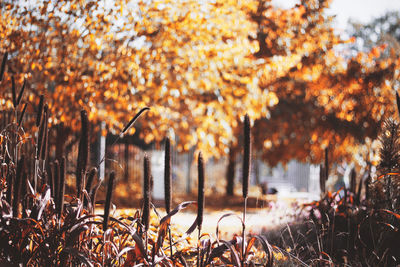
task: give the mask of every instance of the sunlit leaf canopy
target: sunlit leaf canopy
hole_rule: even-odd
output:
[[[345,156],[367,137],[376,137],[376,127],[386,115],[392,113],[393,94],[399,61],[395,58],[377,59],[382,48],[374,48],[370,53],[362,53],[351,59],[342,56],[347,40],[341,40],[332,27],[332,18],[324,15],[330,1],[303,0],[290,9],[282,9],[272,6],[269,1],[124,1],[74,1],[4,1],[1,5],[0,38],[0,53],[9,52],[9,67],[5,79],[5,88],[9,88],[11,73],[16,77],[17,85],[21,85],[24,78],[28,81],[29,91],[26,97],[31,113],[38,101],[38,95],[44,93],[50,106],[53,126],[61,122],[75,130],[79,128],[79,113],[82,108],[88,110],[90,122],[95,126],[104,121],[111,132],[118,133],[140,108],[148,105],[152,109],[140,121],[140,133],[146,142],[162,140],[166,135],[175,136],[179,151],[186,151],[195,146],[207,156],[218,156],[227,153],[229,145],[237,143],[239,130],[244,114],[248,113],[254,124],[253,133],[258,148],[271,165],[294,158],[316,162],[321,159],[322,151],[328,144],[334,145],[337,156]],[[1,95],[3,107],[11,108],[11,93]]]
[[[385,118],[394,114],[394,89],[398,88],[399,58],[380,59],[379,54],[384,50],[384,46],[374,47],[370,52],[361,52],[352,58],[346,57],[348,47],[346,43],[353,40],[342,40],[332,26],[332,18],[324,15],[330,1],[300,1],[299,5],[287,10],[281,10],[262,4],[252,14],[252,20],[258,24],[258,33],[256,37],[259,41],[261,49],[255,56],[266,59],[263,75],[258,86],[277,95],[279,103],[271,108],[269,119],[257,120],[254,129],[263,129],[263,131],[255,130],[255,140],[264,144],[263,157],[272,165],[294,159],[318,163],[323,159],[324,149],[329,146],[330,156],[335,160],[345,159],[350,160],[357,148],[368,140],[376,138],[379,126]]]
[[[172,132],[178,136],[178,149],[187,150],[194,145],[199,144],[198,148],[214,155],[224,153],[232,136],[232,129],[246,112],[255,118],[266,114],[268,105],[276,102],[275,95],[259,90],[257,74],[259,69],[250,56],[257,50],[257,45],[247,38],[249,31],[254,30],[254,26],[247,18],[247,14],[236,1],[199,2],[195,1],[142,1],[131,3],[119,1],[110,1],[105,4],[95,1],[38,1],[35,5],[20,1],[10,1],[2,6],[1,50],[10,52],[10,73],[14,73],[19,84],[26,77],[30,85],[30,100],[33,104],[40,93],[45,93],[52,112],[53,124],[63,122],[75,129],[79,127],[79,109],[87,109],[92,123],[105,121],[110,129],[117,132],[139,108],[150,106],[151,110],[142,121],[142,135],[147,142],[160,140]]]

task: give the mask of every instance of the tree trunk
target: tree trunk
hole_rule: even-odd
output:
[[[235,179],[236,155],[234,150],[231,146],[228,157],[228,161],[229,159],[226,174],[226,178],[227,182],[226,187],[226,195],[229,196],[234,196],[234,177]]]

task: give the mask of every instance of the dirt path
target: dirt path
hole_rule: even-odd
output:
[[[284,225],[294,219],[293,218],[294,210],[285,203],[278,203],[271,208],[257,209],[253,209],[247,212],[246,221],[246,232],[256,234]],[[218,221],[224,214],[233,213],[242,219],[242,213],[237,211],[229,210],[222,211],[205,211],[202,232],[211,234],[214,239],[216,235],[216,229]],[[240,235],[242,229],[240,220],[235,216],[229,216],[222,219],[219,225],[219,231],[222,238],[231,238],[235,233]],[[172,218],[171,223],[173,226],[179,229],[184,230],[188,229],[194,221],[196,217],[196,212],[184,212],[176,215]]]

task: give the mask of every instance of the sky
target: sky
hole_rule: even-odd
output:
[[[351,19],[362,23],[366,23],[370,21],[374,18],[382,15],[388,10],[400,10],[400,0],[332,0],[331,6],[327,13],[331,15],[336,15],[336,27],[340,30],[345,31],[348,19]],[[298,0],[272,0],[273,3],[283,7],[289,7],[299,2]]]

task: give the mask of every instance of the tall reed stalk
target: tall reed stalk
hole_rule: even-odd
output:
[[[150,160],[147,154],[145,154],[144,159],[144,170],[143,191],[143,200],[142,219],[142,223],[144,227],[145,240],[146,246],[145,248],[147,249],[147,243],[148,239],[147,236],[147,232],[149,228],[150,218],[150,209],[151,195],[150,191],[151,175],[151,171]]]
[[[244,265],[245,243],[245,233],[246,213],[247,205],[248,191],[250,175],[251,161],[251,133],[250,120],[248,115],[246,113],[244,121],[244,133],[243,131],[244,139],[244,143],[243,166],[243,175],[242,180],[244,204],[243,211],[243,221],[242,242],[242,265]]]
[[[324,168],[325,174],[325,180],[328,180],[329,176],[329,151],[328,146],[327,149],[326,147],[324,151],[325,157],[325,164]]]
[[[205,186],[204,166],[204,162],[203,157],[201,152],[199,152],[198,157],[198,198],[197,205],[198,203],[197,216],[198,238],[198,249],[197,266],[200,266],[200,242],[201,232],[203,220],[204,213],[205,199],[205,194],[204,196],[205,191],[204,184]]]
[[[55,160],[53,166],[54,170],[53,175],[53,182],[54,180],[53,187],[53,197],[56,201],[59,199],[59,195],[60,175],[60,164],[58,160]]]
[[[23,154],[18,162],[16,173],[16,177],[14,187],[13,198],[12,205],[13,215],[14,217],[18,217],[19,211],[19,205],[21,196],[21,192],[22,182],[24,179],[25,165],[25,158]]]
[[[171,186],[172,182],[171,171],[171,151],[170,140],[167,136],[165,143],[165,157],[164,166],[165,164],[164,171],[164,185],[165,201],[165,205],[166,213],[169,214],[171,210],[172,193]],[[172,236],[170,227],[168,227],[170,246],[170,250],[171,256],[173,255],[172,244]]]
[[[400,97],[397,91],[396,92],[396,99],[397,109],[399,116],[400,119]]]
[[[320,165],[319,175],[320,189],[320,194],[322,199],[325,194],[326,190],[326,182],[324,166],[321,163]]]
[[[110,174],[107,188],[106,199],[104,209],[104,210],[103,231],[105,232],[107,230],[108,226],[109,215],[110,211],[112,196],[114,183],[115,177],[115,173],[113,170]]]
[[[353,193],[354,196],[356,193],[357,182],[356,181],[356,172],[355,168],[352,168],[350,175],[350,184],[349,191]]]
[[[65,157],[63,157],[61,158],[60,167],[60,172],[59,187],[57,203],[57,212],[60,219],[63,212],[64,202],[65,187],[66,169],[66,161]]]
[[[3,77],[5,70],[8,56],[8,52],[5,52],[5,54],[3,56],[2,62],[0,70],[0,81],[4,80],[3,79]]]
[[[17,98],[16,101],[16,106],[18,107],[21,101],[26,85],[26,81],[24,78],[24,81],[19,93]]]
[[[44,130],[43,129],[42,121],[43,113],[44,99],[44,95],[41,95],[40,98],[36,115],[36,127],[39,127],[38,134],[37,132],[36,144],[35,148],[36,150],[34,166],[34,187],[36,191],[37,180],[38,178],[39,165],[39,161],[41,145]],[[44,173],[42,178],[46,178]]]
[[[86,110],[82,110],[81,113],[81,134],[79,146],[78,158],[76,172],[76,180],[77,198],[81,198],[82,187],[84,186],[82,182],[83,178],[86,174],[86,170],[88,162],[89,156],[89,123]]]
[[[93,167],[90,171],[88,175],[88,178],[86,184],[85,189],[88,195],[90,195],[92,189],[92,185],[95,177],[97,173],[97,168]],[[84,206],[87,206],[88,201],[86,197],[84,199]],[[93,201],[92,199],[89,200]]]
[[[41,159],[43,163],[42,167],[42,171],[44,171],[45,161],[47,152],[48,144],[48,127],[49,109],[48,104],[46,103],[43,108],[43,113],[42,130],[43,130],[41,138],[40,149],[40,159]]]

